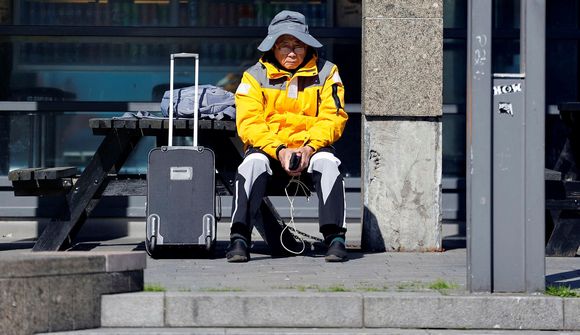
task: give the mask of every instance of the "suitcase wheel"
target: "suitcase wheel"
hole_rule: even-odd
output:
[[[155,252],[156,250],[156,238],[157,237],[153,236],[149,239],[146,239],[145,244],[147,254],[152,257],[155,258],[156,254]]]
[[[145,239],[145,243],[146,251],[148,255],[154,258],[157,254],[156,249],[157,240],[156,235],[157,230],[158,232],[159,216],[156,214],[152,214],[147,217],[146,226]]]
[[[206,236],[205,239],[205,243],[206,249],[207,251],[211,251],[213,248],[212,237],[210,236]]]

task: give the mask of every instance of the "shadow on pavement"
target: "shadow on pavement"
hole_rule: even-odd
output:
[[[164,251],[157,256],[156,259],[225,259],[225,255],[230,241],[217,241],[213,250],[209,252],[202,248],[174,248]],[[253,241],[250,251],[252,256],[252,260],[279,258],[286,258],[298,256],[317,258],[323,258],[326,252],[326,248],[321,242],[310,243],[306,242],[305,250],[298,255],[288,254],[271,256],[271,250],[265,241]],[[111,243],[103,242],[88,241],[84,242],[80,242],[72,246],[68,251],[90,251],[98,249],[107,249],[108,247],[123,248],[129,247],[133,251],[146,251],[144,241],[133,243]],[[364,257],[365,253],[358,249],[349,249],[349,260],[360,259]],[[23,244],[22,248],[32,248],[33,242]],[[4,247],[14,249],[15,244],[5,245],[0,244],[0,247]],[[297,252],[302,247],[298,244]]]
[[[561,286],[568,286],[572,289],[576,289],[580,288],[580,270],[575,270],[571,271],[563,272],[546,276],[546,285]]]

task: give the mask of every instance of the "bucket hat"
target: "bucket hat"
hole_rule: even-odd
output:
[[[293,11],[283,10],[273,18],[268,28],[268,34],[258,47],[258,50],[265,52],[271,49],[277,39],[281,36],[287,34],[293,36],[309,46],[316,48],[322,47],[321,43],[309,34],[308,27],[304,15],[298,12]]]

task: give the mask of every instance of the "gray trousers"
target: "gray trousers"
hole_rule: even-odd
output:
[[[282,168],[279,161],[271,159],[264,153],[251,147],[247,152],[243,161],[238,168],[235,183],[235,193],[233,199],[231,229],[230,239],[241,238],[249,242],[251,238],[251,232],[255,224],[259,222],[263,224],[276,224],[278,223],[263,222],[260,207],[263,197],[267,195],[268,186],[274,180],[284,183],[290,178]],[[339,169],[340,161],[334,154],[332,149],[323,148],[315,153],[311,158],[308,168],[302,174],[300,179],[309,184],[314,184],[319,202],[319,219],[320,231],[323,235],[327,245],[336,237],[344,237],[346,232],[345,213],[346,208],[345,197],[344,181]]]

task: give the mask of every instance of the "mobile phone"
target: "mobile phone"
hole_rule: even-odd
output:
[[[298,168],[300,165],[301,158],[294,152],[291,157],[290,159],[289,166],[289,170],[293,171],[294,170],[298,169]]]

